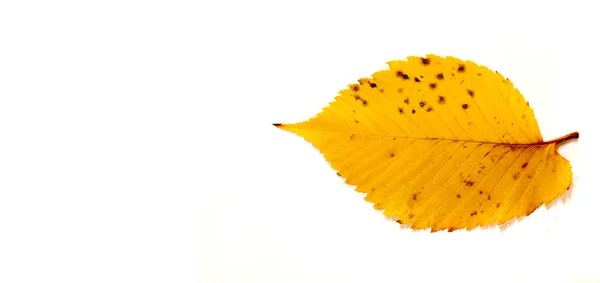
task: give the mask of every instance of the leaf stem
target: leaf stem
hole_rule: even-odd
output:
[[[543,142],[542,144],[546,144],[557,143],[563,142],[571,139],[575,139],[579,138],[579,133],[577,132],[573,132],[571,133],[558,138],[548,141]]]

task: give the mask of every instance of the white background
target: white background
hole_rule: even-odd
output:
[[[594,1],[437,1],[256,1],[0,1],[0,282],[530,282],[600,282],[599,206],[597,133],[600,67],[597,16]],[[270,123],[302,121],[314,115],[346,85],[385,67],[386,61],[430,53],[454,56],[483,64],[508,76],[532,104],[546,140],[577,130],[582,138],[561,147],[561,153],[573,163],[574,188],[549,208],[541,208],[528,217],[505,226],[448,233],[414,232],[387,220],[340,179],[316,150],[299,137],[274,128]]]

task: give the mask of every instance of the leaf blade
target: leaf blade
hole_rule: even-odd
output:
[[[385,215],[411,225],[413,229],[431,228],[433,232],[444,229],[453,230],[506,222],[511,219],[529,214],[542,204],[547,204],[568,189],[572,175],[569,162],[556,151],[557,144],[566,139],[579,137],[575,133],[553,141],[543,142],[533,111],[520,93],[508,79],[486,67],[452,57],[444,57],[430,54],[425,58],[412,56],[405,61],[388,61],[389,69],[374,73],[371,78],[360,78],[357,84],[351,84],[316,116],[304,122],[292,124],[279,124],[279,128],[298,134],[321,151],[330,164],[347,183],[356,187],[357,192],[366,193],[365,200],[370,202]]]

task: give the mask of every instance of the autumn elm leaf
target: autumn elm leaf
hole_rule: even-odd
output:
[[[508,79],[484,66],[452,57],[442,57],[430,54],[425,57],[408,57],[406,61],[388,61],[389,69],[374,73],[371,78],[362,78],[339,93],[332,102],[314,117],[304,122],[287,124],[273,124],[279,128],[299,135],[315,146],[330,164],[347,183],[356,187],[357,191],[366,194],[365,199],[388,216],[415,229],[429,228],[433,231],[445,229],[453,230],[506,222],[514,218],[528,215],[543,204],[547,205],[569,188],[572,176],[570,163],[556,151],[559,143],[580,136],[577,132],[544,142],[530,105]]]

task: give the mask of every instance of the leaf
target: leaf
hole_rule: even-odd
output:
[[[425,57],[408,57],[406,61],[388,61],[389,70],[380,71],[349,86],[316,116],[304,122],[291,124],[273,124],[279,128],[299,135],[315,146],[346,183],[355,186],[357,191],[366,194],[365,198],[384,214],[415,229],[429,228],[433,231],[445,229],[452,230],[504,223],[514,218],[528,215],[543,204],[547,205],[569,188],[572,176],[570,163],[556,151],[558,143],[580,136],[577,132],[544,143],[532,109],[512,83],[500,74],[470,61],[465,61],[452,57],[442,57],[430,54]]]

